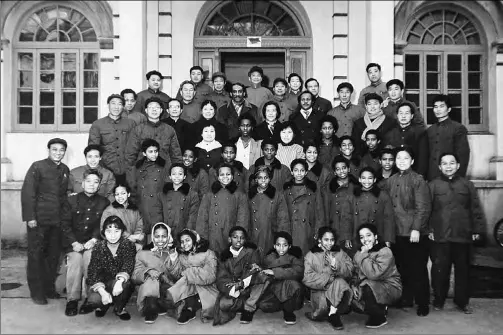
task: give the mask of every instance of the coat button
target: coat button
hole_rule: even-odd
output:
[[[216,226],[218,226],[218,223],[213,224]]]
[[[215,212],[215,215],[219,214],[217,213],[219,212]]]
[[[89,220],[89,217],[87,217],[86,220]]]
[[[256,231],[258,231],[258,228],[255,228]]]
[[[376,221],[373,219],[370,221],[373,223]]]
[[[153,194],[150,194],[150,197],[153,197]]]
[[[336,214],[339,214],[339,211],[336,211]]]
[[[181,207],[181,211],[182,210],[185,208]]]

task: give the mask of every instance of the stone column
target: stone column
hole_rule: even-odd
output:
[[[382,69],[383,81],[393,80],[394,72],[394,2],[390,0],[385,1],[367,1],[367,45],[368,49],[367,56],[367,63],[372,62],[380,63]]]
[[[6,157],[5,147],[6,139],[6,114],[9,115],[11,114],[5,112],[5,95],[7,92],[4,80],[4,76],[2,75],[0,77],[0,87],[2,90],[1,94],[3,99],[0,99],[0,107],[1,111],[0,116],[0,129],[1,133],[0,137],[1,155],[1,165],[0,169],[1,173],[0,181],[5,182],[11,179],[11,172],[12,164],[10,160]],[[0,74],[4,73],[4,46],[8,46],[9,40],[0,40]]]
[[[159,4],[158,47],[159,45],[158,54],[159,71],[163,74],[163,91],[169,95],[175,97],[177,89],[176,84],[173,85],[172,80],[172,1],[160,1]]]
[[[348,80],[348,75],[349,71],[348,64],[349,30],[349,21],[348,17],[349,5],[350,1],[333,1],[333,72],[333,97],[335,97],[331,104],[338,105],[339,103],[339,99],[337,91],[337,87],[340,83]]]
[[[348,22],[350,37],[348,41],[349,47],[348,80],[353,86],[355,91],[352,96],[352,102],[357,104],[359,92],[369,84],[365,71],[366,66],[368,61],[366,56],[369,51],[365,39],[367,35],[367,13],[368,1],[349,1]]]
[[[496,127],[496,144],[495,157],[491,158],[491,163],[496,164],[495,171],[496,169],[496,180],[503,180],[503,94],[501,94],[503,91],[503,40],[500,40],[493,45],[497,48],[496,61],[496,100],[497,98],[496,105],[497,113],[495,113],[497,126]]]

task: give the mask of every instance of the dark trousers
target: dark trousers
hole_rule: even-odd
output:
[[[386,312],[385,305],[379,304],[376,300],[374,293],[368,285],[364,285],[362,288],[362,299],[365,303],[365,307],[364,312],[371,317],[375,317],[380,319],[385,318]]]
[[[62,251],[61,240],[61,229],[57,226],[41,226],[40,223],[34,228],[27,227],[28,256],[27,265],[27,280],[31,297],[36,298],[45,298],[48,293],[55,292],[55,281],[57,276],[60,257]]]
[[[401,276],[402,284],[402,302],[410,305],[414,301],[419,306],[425,306],[429,305],[430,287],[428,275],[427,265],[429,254],[429,243],[427,235],[422,235],[418,243],[410,243],[410,236],[396,236],[396,243],[391,247],[394,255],[397,268]]]
[[[304,299],[304,286],[298,282],[294,280],[283,280],[283,286],[284,284],[283,290],[287,292],[292,292],[291,296],[285,301],[280,301],[274,293],[274,286],[270,285],[266,290],[260,300],[258,304],[258,308],[267,313],[271,313],[276,312],[281,310],[287,312],[293,312],[302,308]]]
[[[435,302],[443,306],[445,302],[449,288],[451,267],[454,263],[455,271],[455,283],[454,292],[455,294],[454,301],[458,306],[463,307],[467,305],[469,301],[469,288],[468,284],[469,280],[470,260],[470,244],[465,243],[445,242],[446,243],[431,242],[432,267],[431,271],[432,283],[434,292]]]
[[[113,288],[116,282],[116,279],[113,279],[105,283],[105,290],[112,295],[113,302],[114,307],[114,311],[119,312],[125,307],[134,291],[135,288],[131,281],[131,280],[122,283],[123,290],[122,293],[117,296],[113,296]],[[108,310],[111,305],[103,305],[102,302],[101,296],[98,292],[90,291],[88,294],[88,299],[89,303],[95,307]]]

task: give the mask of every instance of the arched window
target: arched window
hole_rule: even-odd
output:
[[[408,46],[404,49],[405,57],[405,74],[406,98],[416,103],[422,111],[426,110],[426,118],[428,125],[436,122],[432,107],[432,99],[438,94],[449,94],[453,106],[450,115],[452,119],[462,123],[471,131],[484,130],[488,128],[484,109],[485,57],[484,39],[474,19],[454,9],[440,8],[419,15],[409,27],[409,31],[406,35]]]
[[[88,19],[79,11],[66,5],[57,4],[44,7],[30,15],[22,24],[15,46],[16,77],[15,86],[17,91],[15,128],[19,130],[50,131],[87,131],[92,123],[98,118],[99,84],[99,46],[95,30]]]

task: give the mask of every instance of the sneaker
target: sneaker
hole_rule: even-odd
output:
[[[429,306],[427,305],[425,306],[418,306],[417,309],[417,315],[420,316],[427,316],[429,313]]]
[[[330,315],[329,314],[328,319],[329,323],[333,326],[335,330],[340,330],[344,329],[344,327],[339,314],[335,313]]]
[[[244,324],[248,324],[253,321],[254,312],[251,312],[244,310],[241,315],[240,319],[240,323]]]
[[[377,317],[372,317],[371,315],[365,325],[368,328],[374,329],[379,328],[387,324],[388,323],[386,317],[381,317],[383,318]]]
[[[473,310],[469,305],[465,305],[464,307],[457,306],[458,310],[462,311],[465,314],[473,314]]]
[[[74,316],[78,314],[78,301],[74,300],[71,300],[67,302],[65,310],[65,315],[68,316]]]
[[[187,309],[183,309],[178,319],[177,318],[177,323],[180,325],[184,325],[189,323],[190,321],[195,319],[196,318],[196,314],[194,311]]]
[[[288,312],[284,311],[284,320],[285,324],[289,325],[293,325],[296,324],[296,317],[294,313],[292,312]]]
[[[85,299],[85,300],[81,306],[79,310],[79,314],[86,314],[91,313],[94,309],[93,305],[89,303],[87,299]]]
[[[126,321],[130,320],[131,319],[131,315],[129,314],[125,308],[122,309],[122,310],[118,312],[116,311],[115,313],[121,320]]]
[[[146,314],[144,319],[145,323],[149,324],[153,324],[156,320],[158,318],[158,314],[154,313],[150,313]]]

